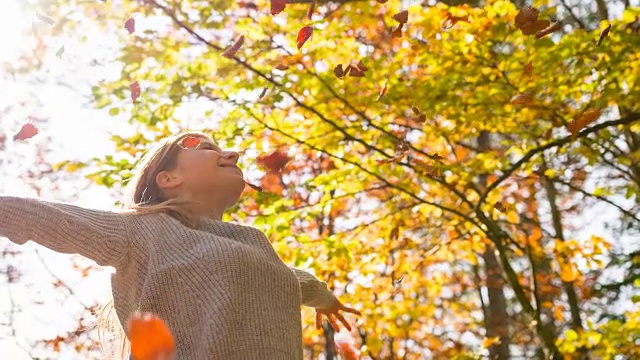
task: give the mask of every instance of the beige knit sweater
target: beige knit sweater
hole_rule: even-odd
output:
[[[139,215],[134,213],[119,213],[87,209],[67,204],[18,197],[0,196],[0,235],[20,245],[30,240],[60,253],[76,253],[91,259],[101,266],[113,266],[116,270],[111,280],[115,308],[121,324],[125,324],[130,315],[136,310],[153,312],[166,321],[176,339],[176,360],[291,360],[302,359],[301,304],[313,307],[328,307],[335,298],[324,283],[305,271],[290,268],[280,258],[265,235],[255,228],[206,219],[201,228],[193,230],[166,214]]]

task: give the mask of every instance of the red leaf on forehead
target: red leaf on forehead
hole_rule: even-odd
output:
[[[185,137],[180,143],[180,147],[188,149],[196,148],[198,147],[201,141],[199,138],[192,136],[187,136],[189,137]]]
[[[20,130],[13,138],[14,141],[19,140],[25,140],[33,137],[38,134],[38,130],[33,124],[29,123],[25,124],[24,124]]]
[[[271,14],[275,16],[284,10],[286,6],[286,0],[271,0],[270,5],[271,10]]]
[[[125,21],[124,28],[131,34],[135,32],[135,19],[131,18]]]
[[[276,151],[270,154],[259,156],[256,161],[259,165],[265,168],[269,172],[279,172],[283,170],[283,169],[291,159],[286,152]]]
[[[299,30],[299,32],[297,36],[297,48],[300,49],[311,36],[313,32],[313,27],[311,26],[305,26]]]

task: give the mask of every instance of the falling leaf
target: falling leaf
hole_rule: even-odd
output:
[[[132,103],[135,104],[137,100],[140,96],[140,93],[141,91],[139,83],[136,81],[135,81],[130,84],[130,88],[131,94]]]
[[[402,37],[403,32],[402,31],[402,24],[399,24],[397,28],[394,31],[392,28],[391,33],[391,37],[394,38],[398,37]]]
[[[36,15],[37,19],[51,26],[55,24],[55,20],[47,16],[36,11]]]
[[[574,119],[567,127],[568,131],[573,135],[577,134],[580,130],[584,128],[594,121],[598,119],[601,115],[600,109],[589,109]]]
[[[312,0],[309,8],[307,16],[309,20],[312,20],[313,12],[314,14],[316,4],[316,0]]]
[[[333,72],[334,70],[334,75],[339,78],[342,78],[345,74],[345,73],[342,67],[342,64],[339,64],[335,66]]]
[[[482,345],[485,349],[490,347],[494,345],[500,344],[500,337],[498,336],[494,336],[496,337],[485,337],[483,340]]]
[[[532,66],[532,62],[528,62],[524,67],[523,72],[523,76],[526,76],[531,77],[532,75],[533,68]]]
[[[527,93],[521,93],[516,96],[511,100],[511,104],[516,105],[528,105],[532,103],[533,101],[533,97],[531,94]]]
[[[163,355],[173,354],[175,351],[175,341],[171,332],[163,320],[151,313],[145,313],[135,312],[129,320],[128,325],[128,337],[131,343],[131,354],[138,360],[149,360],[156,359]]]
[[[536,35],[536,39],[539,39],[545,36],[561,29],[562,27],[562,23],[558,21],[554,23],[550,26],[544,29],[537,32]]]
[[[59,50],[56,53],[56,57],[61,58],[62,54],[63,56],[64,50],[65,52],[64,46],[61,46]]]
[[[286,152],[276,151],[270,154],[259,156],[256,161],[259,165],[265,168],[269,172],[281,172],[284,168],[291,160],[291,159]]]
[[[603,29],[600,34],[599,39],[596,45],[596,46],[600,46],[602,42],[608,35],[610,31],[612,25],[610,24],[608,24],[607,28]]]
[[[387,90],[387,82],[386,80],[382,88],[381,89],[379,94],[376,100],[377,101],[378,101],[386,94]]]
[[[23,125],[20,130],[13,138],[14,141],[19,140],[26,140],[31,138],[38,134],[38,129],[30,122],[28,123]]]
[[[131,18],[125,21],[124,28],[131,34],[133,34],[135,31],[135,19],[133,18]]]
[[[458,21],[459,22],[461,21],[464,22],[469,22],[468,15],[464,16],[461,17],[452,15],[450,12],[447,12],[442,24],[443,29],[449,29],[456,25]]]
[[[254,190],[261,193],[263,192],[263,188],[257,185],[255,185],[245,181],[245,184]]]
[[[278,64],[275,68],[278,70],[279,70],[283,71],[288,69],[289,67],[288,65],[282,63]]]
[[[369,69],[363,64],[361,60],[355,65],[351,65],[351,63],[348,68],[347,68],[349,72],[348,71],[349,76],[356,77],[363,77],[365,76],[365,72]],[[347,72],[347,70],[345,70],[345,75]]]
[[[223,56],[227,58],[232,59],[243,44],[244,42],[244,36],[240,36],[232,46],[224,51],[222,55]]]
[[[404,24],[408,22],[408,10],[405,10],[393,15],[393,19],[397,21],[401,24]]]
[[[297,36],[297,48],[300,49],[311,36],[313,32],[313,27],[311,26],[306,26],[302,28],[301,28]]]
[[[179,146],[185,149],[191,149],[196,148],[200,145],[201,141],[200,139],[194,136],[188,136],[184,138],[183,138],[179,144]]]
[[[412,106],[411,111],[412,109],[412,112],[416,115],[420,115],[421,113],[419,109],[415,106]]]
[[[271,14],[274,16],[280,13],[285,9],[286,5],[286,0],[271,0],[270,5],[271,10]]]
[[[538,20],[539,13],[538,10],[530,6],[524,6],[517,15],[515,19],[515,26],[525,35],[532,35],[548,27],[550,23],[548,20]]]
[[[499,201],[494,204],[494,208],[499,211],[503,213],[506,213],[507,210],[505,205],[501,202]]]
[[[264,87],[258,98],[258,99],[262,99],[266,94],[267,90],[268,92],[268,87]]]

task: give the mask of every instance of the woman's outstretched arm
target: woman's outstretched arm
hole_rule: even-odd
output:
[[[294,268],[291,268],[297,276],[301,287],[302,295],[302,304],[306,306],[317,308],[330,308],[336,304],[337,299],[334,295],[328,288],[327,284],[306,271]]]
[[[119,267],[129,248],[129,238],[125,218],[127,214],[123,214],[98,210],[87,209],[73,205],[36,199],[8,196],[0,196],[0,236],[6,237],[14,243],[23,244],[30,240],[60,253],[72,254],[76,253],[91,259],[100,265]]]

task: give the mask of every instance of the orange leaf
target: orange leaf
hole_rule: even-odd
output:
[[[181,147],[186,149],[190,149],[197,148],[200,144],[201,140],[198,138],[194,136],[189,136],[184,138],[183,138],[179,145]]]
[[[311,36],[313,32],[313,27],[311,26],[306,26],[302,28],[301,28],[297,36],[297,48],[300,49]]]
[[[223,56],[230,59],[234,57],[236,53],[244,43],[244,36],[241,36],[232,46],[224,51],[222,55]]]
[[[554,307],[554,315],[555,319],[559,322],[563,322],[564,320],[563,310],[561,306],[558,305]]]
[[[175,341],[171,332],[163,320],[151,313],[146,313],[142,314],[136,311],[129,320],[128,326],[129,334],[129,339],[131,343],[131,352],[136,360],[152,360],[164,354],[173,354],[175,351]]]
[[[284,10],[286,6],[286,0],[271,0],[270,4],[271,14],[274,16],[278,14]]]
[[[582,129],[587,126],[591,123],[599,118],[602,112],[598,109],[589,109],[574,119],[567,127],[569,132],[574,135]]]
[[[401,24],[407,23],[408,21],[408,10],[405,10],[393,15],[393,19],[397,21]]]
[[[387,82],[386,80],[382,88],[381,89],[379,94],[376,100],[377,101],[378,101],[386,94],[387,90]]]

